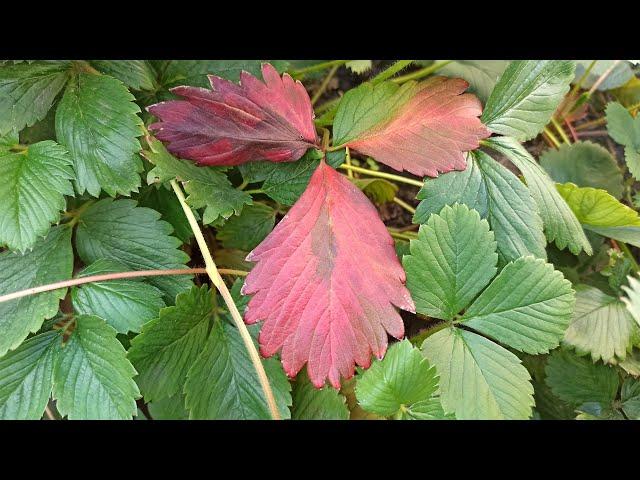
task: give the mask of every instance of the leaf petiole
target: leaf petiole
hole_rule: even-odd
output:
[[[350,170],[370,176],[383,178],[419,187],[423,187],[424,182],[384,172],[380,172],[359,167],[351,165],[347,165],[346,163],[337,167],[346,170]],[[333,150],[328,149],[329,152]]]

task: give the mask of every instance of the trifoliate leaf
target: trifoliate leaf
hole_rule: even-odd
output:
[[[529,419],[533,403],[533,388],[530,383],[530,375],[519,359],[506,349],[472,332],[456,328],[446,328],[428,337],[420,348],[431,364],[435,365],[440,381],[441,402],[445,411],[454,412],[457,419]]]
[[[309,380],[305,370],[298,375],[294,385],[292,394],[293,398],[293,404],[291,410],[291,417],[295,420],[348,420],[350,416],[350,411],[346,404],[346,398],[328,385],[320,389],[315,388]]]
[[[165,305],[162,299],[162,292],[156,287],[134,279],[119,279],[109,281],[88,283],[72,290],[73,306],[77,313],[97,316],[103,319],[119,333],[139,332],[143,324],[157,317],[159,312]],[[109,259],[99,259],[85,269],[80,276],[87,276],[127,271],[126,266]]]
[[[168,149],[171,153],[204,165],[236,165],[247,162],[266,159],[273,162],[288,162],[297,160],[310,148],[314,147],[318,141],[313,120],[314,116],[310,99],[303,85],[286,74],[282,78],[271,64],[264,64],[262,68],[264,83],[245,71],[241,73],[240,85],[216,76],[209,76],[212,90],[186,86],[174,87],[171,91],[182,98],[149,106],[148,111],[161,120],[148,127],[156,133],[157,138],[168,143]]]
[[[255,203],[252,205],[245,206],[239,216],[231,217],[223,226],[218,229],[217,237],[225,248],[234,248],[249,251],[256,247],[273,229],[275,222],[275,216],[276,212],[269,206],[261,203]]]
[[[102,189],[112,197],[118,194],[127,195],[137,190],[141,183],[140,175],[143,165],[138,155],[140,144],[137,138],[142,134],[142,121],[137,114],[141,111],[134,101],[134,97],[120,81],[108,76],[79,73],[71,78],[56,112],[56,135],[59,142],[67,148],[73,161],[76,174],[76,190],[80,195],[86,191],[91,195],[97,197]]]
[[[636,180],[640,179],[640,117],[633,118],[629,111],[617,102],[609,103],[606,109],[607,128],[610,136],[618,143],[625,147],[625,159],[628,169]]]
[[[483,103],[488,99],[498,80],[510,62],[506,60],[456,60],[440,69],[438,73],[451,77],[458,77],[462,78],[470,84],[469,91],[476,94]]]
[[[462,172],[451,172],[434,179],[428,179],[416,197],[423,201],[419,204],[413,219],[414,223],[426,223],[431,213],[438,213],[446,204],[464,203],[478,212],[482,218],[486,218],[496,238],[499,257],[502,264],[529,254],[546,259],[546,243],[542,228],[542,221],[535,208],[533,200],[528,190],[516,176],[483,152],[477,151],[468,161],[467,169]]]
[[[481,220],[479,214],[465,205],[456,204],[452,207],[445,206],[439,215],[431,215],[427,224],[420,227],[418,239],[410,242],[411,255],[403,257],[403,265],[407,274],[407,287],[411,293],[418,312],[432,317],[449,320],[469,305],[474,298],[489,282],[496,275],[498,258],[494,237],[486,220]]]
[[[465,169],[465,152],[478,148],[480,139],[489,136],[489,132],[478,118],[482,111],[480,103],[473,94],[463,93],[469,84],[461,79],[451,79],[444,77],[433,77],[425,81],[418,83],[412,81],[399,86],[391,82],[385,82],[375,85],[369,82],[347,92],[341,100],[335,117],[333,129],[334,144],[348,146],[397,170],[406,170],[416,175],[436,177],[438,173]]]
[[[169,269],[184,269],[189,257],[177,248],[182,244],[179,240],[171,236],[172,228],[170,224],[159,220],[161,214],[149,208],[137,207],[134,200],[113,200],[108,198],[95,202],[82,213],[77,229],[75,242],[78,253],[86,265],[103,258],[108,258],[119,262],[134,270]],[[189,288],[192,283],[189,276],[149,277],[148,282],[162,290],[166,304],[172,304],[177,294]]]
[[[73,254],[71,246],[71,229],[65,226],[59,226],[51,229],[46,238],[38,241],[32,250],[23,255],[7,251],[0,253],[0,295],[11,293],[34,287],[71,279],[73,264]],[[61,289],[0,303],[0,358],[8,351],[17,347],[22,343],[29,333],[36,332],[41,326],[44,320],[52,317],[58,312],[59,302],[66,294],[66,289]]]
[[[356,389],[356,396],[361,407],[376,414],[389,417],[411,408],[415,403],[428,401],[438,388],[438,377],[435,369],[420,352],[417,348],[413,347],[407,339],[392,345],[382,361],[375,362],[362,376],[357,382]]]
[[[39,62],[25,63],[0,66],[0,137],[11,131],[18,132],[26,126],[30,126],[44,118],[51,107],[56,97],[67,81],[70,64],[66,61],[43,61]]]
[[[616,369],[599,363],[594,365],[588,357],[579,357],[562,349],[557,349],[549,357],[545,371],[547,375],[546,382],[556,396],[573,405],[578,405],[589,402],[598,402],[608,405],[615,399],[619,383]]]
[[[504,137],[497,137],[486,141],[487,145],[506,156],[523,174],[527,182],[531,195],[537,205],[540,216],[543,220],[546,238],[550,242],[555,242],[559,249],[563,249],[568,246],[570,251],[576,255],[583,249],[589,256],[592,252],[592,247],[584,233],[577,218],[563,199],[558,193],[552,180],[521,144],[512,138]]]
[[[620,87],[630,80],[634,75],[632,70],[628,62],[623,60],[614,67],[597,89],[599,91],[606,91]],[[614,64],[616,60],[597,60],[582,84],[582,88],[590,89],[600,77],[608,71]],[[576,60],[575,81],[577,81],[582,77],[593,61],[594,60]]]
[[[394,199],[398,190],[398,186],[390,181],[380,178],[370,178],[364,179],[358,178],[351,181],[361,190],[376,204],[382,204],[390,202]]]
[[[12,250],[24,251],[34,245],[39,237],[44,236],[49,229],[51,224],[59,220],[60,211],[65,209],[66,204],[64,195],[73,195],[73,189],[70,180],[74,178],[71,159],[64,148],[52,141],[48,140],[28,146],[26,150],[18,152],[0,149],[0,205],[0,244],[5,244]]]
[[[404,335],[404,324],[394,306],[414,312],[414,306],[408,291],[404,286],[405,274],[397,258],[391,238],[374,207],[360,190],[325,163],[321,162],[303,195],[267,238],[247,256],[247,260],[257,263],[245,280],[243,294],[252,295],[244,319],[249,325],[264,320],[259,339],[261,352],[266,358],[280,351],[285,370],[290,377],[295,376],[306,363],[310,379],[317,388],[321,388],[328,377],[334,387],[339,388],[341,376],[347,378],[353,376],[355,364],[368,367],[373,353],[380,359],[386,350],[388,333],[397,338]]]
[[[32,337],[15,350],[0,358],[0,420],[36,420],[41,418],[51,395],[53,380],[54,357],[61,342],[60,332],[50,331]]]
[[[188,372],[205,346],[212,318],[214,314],[213,292],[204,285],[199,288],[194,286],[188,291],[178,295],[175,306],[165,308],[161,310],[158,318],[144,325],[141,333],[132,340],[127,356],[139,373],[136,379],[146,401],[154,401],[181,392]]]
[[[234,188],[220,167],[199,167],[191,162],[177,159],[170,154],[161,142],[152,137],[147,137],[147,143],[151,149],[143,151],[143,156],[156,166],[148,173],[147,182],[151,184],[157,180],[163,182],[176,178],[185,182],[185,189],[188,195],[186,201],[194,209],[205,208],[202,221],[206,224],[213,223],[221,218],[226,219],[234,214],[239,215],[244,205],[250,205],[252,200],[250,195]]]
[[[553,265],[532,257],[524,257],[506,265],[494,280],[468,308],[461,320],[465,325],[502,343],[517,350],[533,354],[545,353],[558,345],[569,323],[575,302],[575,293],[560,271],[554,270]]]
[[[137,90],[153,90],[156,86],[155,72],[149,63],[145,60],[94,60],[90,62],[98,71],[116,78],[132,89]]]
[[[626,309],[624,304],[621,300],[606,294],[597,288],[585,285],[577,285],[576,290],[576,304],[571,323],[565,333],[563,343],[576,349],[577,354],[590,354],[594,363],[601,359],[607,363],[616,357],[621,360],[625,359],[635,321]]]
[[[587,141],[583,141],[570,144],[563,144],[557,149],[549,149],[540,156],[540,164],[556,183],[573,183],[581,187],[592,187],[606,190],[613,196],[620,199],[624,190],[622,173],[611,153],[600,145]]]
[[[486,126],[494,133],[511,136],[521,141],[529,140],[537,136],[547,124],[551,117],[569,89],[570,83],[574,76],[575,65],[574,61],[548,60],[544,61],[536,60],[518,60],[510,63],[500,78],[487,101],[481,119]]]
[[[617,200],[604,190],[587,187],[577,187],[574,183],[557,184],[558,190],[584,228],[601,235],[640,247],[640,218],[637,212]]]
[[[186,396],[186,405],[192,419],[234,419],[238,420],[257,419],[270,419],[271,415],[259,380],[246,348],[237,329],[227,321],[219,320],[214,325],[203,351],[189,370],[184,388]],[[291,387],[278,359],[272,358],[263,360],[264,365],[281,417],[290,418],[289,406],[292,402]],[[259,328],[255,326],[251,328],[255,337]]]
[[[53,396],[57,401],[56,406],[61,415],[66,416],[71,420],[76,419],[86,420],[91,419],[104,420],[108,419],[121,420],[130,419],[138,413],[135,401],[140,395],[138,388],[132,378],[137,372],[127,359],[125,349],[117,339],[115,330],[98,317],[81,315],[75,318],[75,328],[69,339],[58,352],[55,363]]]

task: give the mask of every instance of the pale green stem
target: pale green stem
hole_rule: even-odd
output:
[[[412,206],[405,202],[401,199],[397,197],[393,197],[393,202],[399,205],[406,210],[412,214],[415,214],[416,210]]]
[[[424,186],[424,182],[384,172],[380,172],[367,169],[351,165],[347,165],[346,163],[337,167],[346,170],[350,170],[370,176],[382,178],[420,187]]]
[[[411,73],[390,80],[395,83],[401,84],[411,80],[419,79],[427,76],[437,71],[448,64],[453,62],[453,60],[443,60],[445,61],[436,62],[429,66]]]
[[[370,82],[375,85],[391,77],[411,64],[414,60],[399,60],[373,78]]]

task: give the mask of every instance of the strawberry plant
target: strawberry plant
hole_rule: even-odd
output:
[[[0,61],[0,419],[35,419],[640,419],[640,284],[637,250],[640,246],[640,130],[637,67],[635,61],[402,61],[228,61],[42,61]]]

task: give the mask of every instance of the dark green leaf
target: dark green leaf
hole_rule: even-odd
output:
[[[158,288],[135,279],[120,279],[108,281],[89,283],[73,289],[72,294],[74,308],[78,313],[97,316],[103,319],[119,333],[139,332],[143,324],[157,317],[160,309],[165,306],[162,297],[162,293]],[[86,276],[127,271],[126,266],[109,259],[100,259],[86,268],[80,276]]]
[[[77,229],[75,243],[79,255],[86,265],[103,258],[113,259],[134,270],[163,269],[184,269],[189,257],[177,248],[182,244],[179,240],[171,236],[172,228],[170,224],[159,220],[161,214],[149,208],[137,207],[134,200],[121,200],[103,199],[93,204],[83,212]],[[167,304],[173,303],[176,295],[185,290],[192,284],[189,276],[150,277],[149,282],[162,290],[165,295],[164,299]]]
[[[0,66],[0,136],[12,131],[17,132],[44,118],[51,107],[54,100],[67,81],[68,77],[69,62],[63,61],[41,61],[43,62],[23,63]]]
[[[73,160],[76,174],[76,191],[81,194],[86,191],[91,195],[97,197],[102,189],[111,196],[121,194],[126,195],[137,190],[141,183],[140,174],[143,168],[142,163],[138,155],[140,144],[137,138],[142,134],[142,121],[138,115],[140,108],[133,102],[134,98],[120,81],[108,76],[80,73],[72,77],[58,106],[56,113],[56,133],[58,141],[68,149]]]
[[[51,394],[53,382],[53,371],[55,354],[61,342],[60,332],[52,331],[32,337],[15,350],[0,358],[0,419],[25,420],[37,420],[42,416]]]
[[[545,371],[547,375],[546,381],[553,393],[563,400],[576,406],[588,402],[599,402],[608,405],[615,399],[619,383],[617,371],[613,368],[602,364],[593,364],[588,357],[579,357],[563,349],[559,349],[550,354]]]
[[[128,357],[139,373],[136,379],[146,401],[153,401],[171,396],[181,392],[188,372],[205,346],[212,318],[214,313],[213,292],[205,285],[199,288],[194,286],[190,291],[179,294],[176,300],[176,305],[162,309],[158,318],[144,325],[141,333],[131,341]]]
[[[0,295],[6,294],[71,278],[73,265],[73,254],[71,246],[71,229],[65,226],[59,226],[51,229],[46,238],[37,242],[33,249],[23,255],[7,251],[0,253]],[[0,358],[8,351],[19,346],[29,333],[38,331],[45,319],[53,317],[58,311],[59,302],[66,294],[66,289],[60,289],[5,302],[0,304]]]
[[[48,140],[28,146],[26,150],[14,153],[8,150],[0,150],[0,205],[0,244],[6,244],[10,249],[23,251],[34,246],[38,238],[44,236],[49,229],[51,224],[59,220],[61,210],[65,209],[66,204],[64,195],[73,195],[73,189],[70,180],[74,178],[71,159],[64,148],[52,141]]]
[[[231,217],[223,226],[218,229],[217,237],[225,248],[234,248],[249,251],[256,247],[271,231],[275,224],[275,211],[269,206],[259,203],[245,206],[239,216]]]

